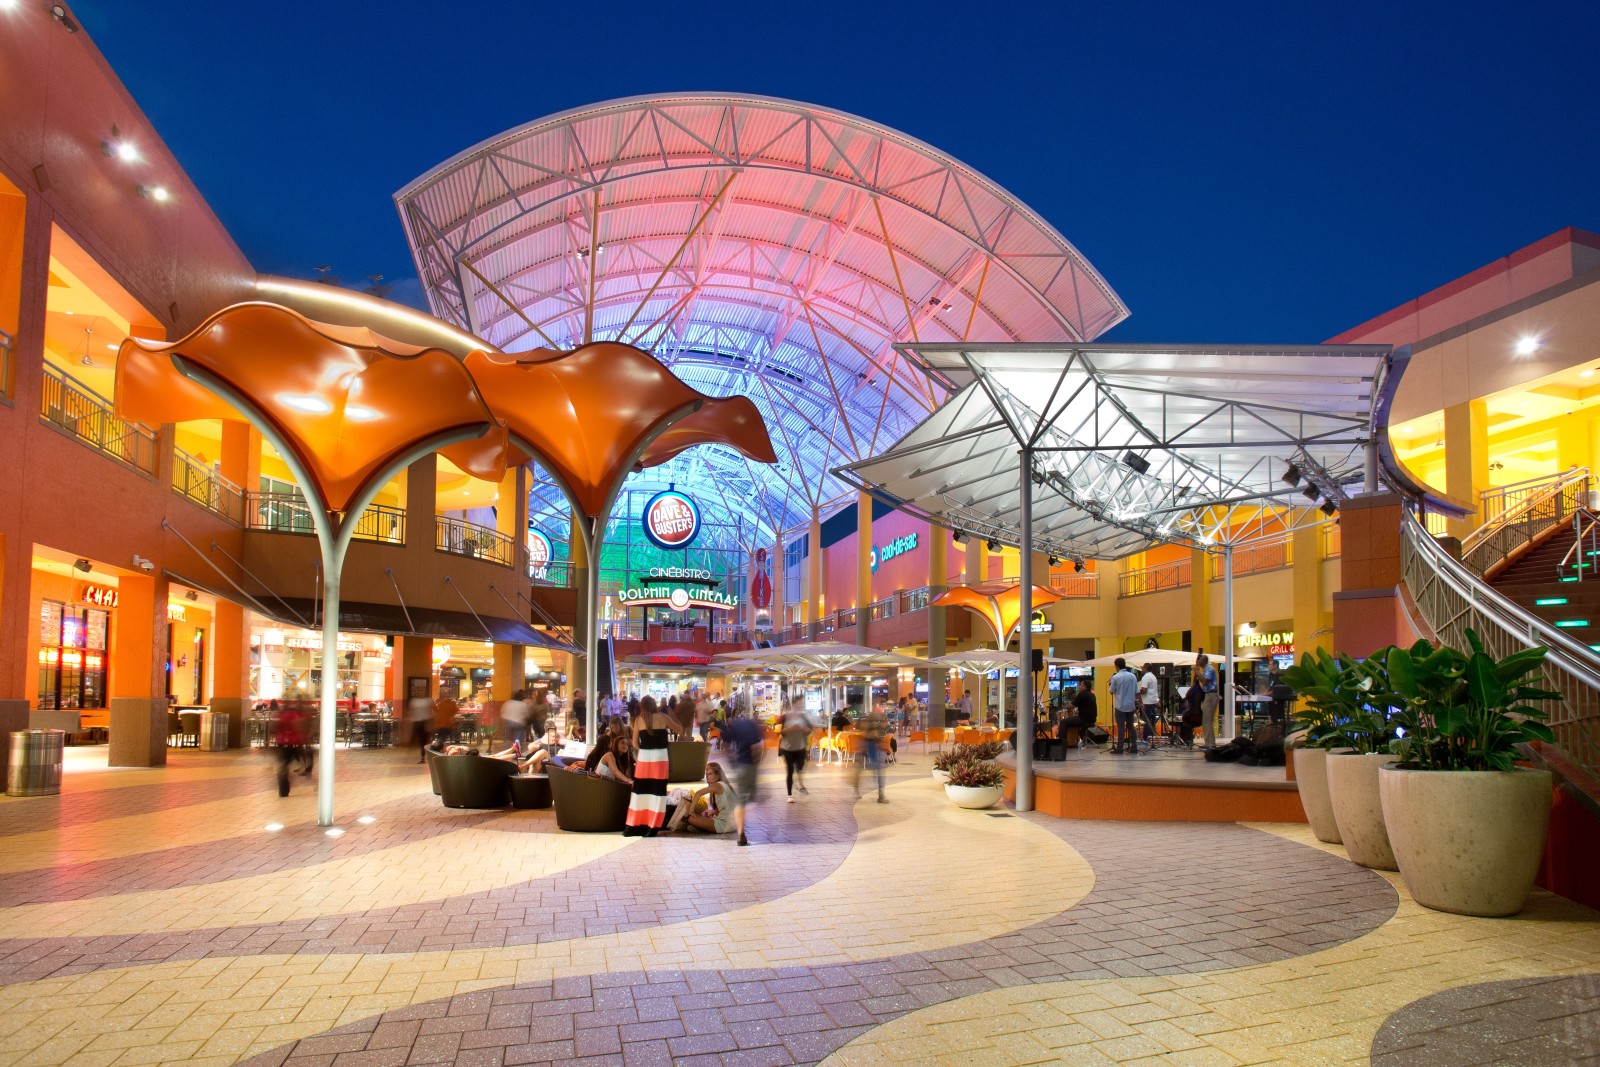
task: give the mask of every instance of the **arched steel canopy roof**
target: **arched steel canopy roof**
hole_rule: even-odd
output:
[[[767,418],[782,463],[759,469],[720,449],[697,449],[694,467],[746,505],[769,532],[806,521],[812,510],[845,488],[829,469],[866,458],[906,433],[945,399],[944,391],[893,347],[899,343],[1092,341],[1127,315],[1125,307],[1091,265],[1049,224],[980,173],[913,138],[845,113],[784,100],[717,94],[681,94],[614,101],[551,116],[490,139],[432,170],[395,195],[398,208],[434,313],[508,351],[621,339],[651,350],[689,384],[709,394],[748,394]]]

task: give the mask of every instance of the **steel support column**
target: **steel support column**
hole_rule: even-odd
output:
[[[1016,770],[1015,809],[1020,812],[1033,811],[1032,726],[1033,691],[1032,664],[1032,635],[1027,639],[1019,639],[1019,671],[1015,734]],[[1033,610],[1032,591],[1033,534],[1031,508],[1033,449],[1025,447],[1019,451],[1020,469],[1019,607],[1020,631],[1026,634]],[[1001,670],[999,681],[1003,709],[1004,674]],[[1000,645],[1003,652],[1004,636]]]
[[[1224,735],[1230,742],[1236,733],[1235,713],[1236,709],[1235,696],[1234,661],[1235,646],[1233,548],[1232,544],[1224,544],[1223,548],[1224,636],[1223,634],[1225,671],[1222,696],[1224,701]]]

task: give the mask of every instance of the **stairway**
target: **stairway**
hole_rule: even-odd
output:
[[[1586,509],[1579,513],[1578,528],[1584,529],[1583,549],[1574,555],[1575,525],[1568,521],[1552,527],[1488,578],[1488,585],[1529,612],[1559,628],[1595,651],[1600,651],[1600,548],[1591,529],[1597,514]]]

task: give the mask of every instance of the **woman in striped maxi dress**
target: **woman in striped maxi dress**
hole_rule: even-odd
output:
[[[669,717],[659,710],[654,699],[646,695],[641,702],[641,712],[631,725],[635,757],[632,790],[623,833],[629,836],[655,836],[664,824],[667,802]]]

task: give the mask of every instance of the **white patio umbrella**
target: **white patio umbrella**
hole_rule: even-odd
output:
[[[1122,658],[1129,666],[1139,666],[1161,664],[1184,666],[1192,666],[1199,653],[1156,648],[1138,650],[1081,661],[1072,661],[1072,665],[1097,667],[1104,666],[1114,666],[1115,659]]]
[[[831,737],[832,700],[831,695],[833,678],[838,674],[905,666],[928,667],[932,661],[865,646],[832,641],[818,641],[722,654],[713,659],[718,662],[742,662],[762,665],[775,670],[779,663],[811,668],[811,674],[823,674],[827,677],[829,698],[827,710]]]
[[[930,663],[942,665],[963,674],[972,673],[986,674],[991,671],[1001,671],[1018,666],[1017,653],[994,649],[979,648],[931,658]],[[1005,687],[1002,673],[999,689],[999,728],[1004,729],[1004,699]]]

